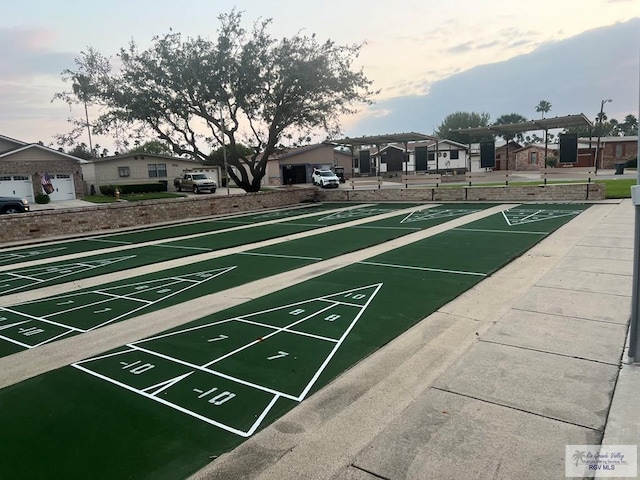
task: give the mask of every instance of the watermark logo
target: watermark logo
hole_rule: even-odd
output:
[[[570,477],[594,477],[598,478],[613,477],[625,477],[636,478],[638,473],[637,452],[637,445],[565,445],[565,476]]]

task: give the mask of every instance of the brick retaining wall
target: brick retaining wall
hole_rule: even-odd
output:
[[[368,190],[321,190],[315,187],[286,189],[270,192],[263,192],[226,197],[205,195],[173,199],[153,200],[138,202],[124,202],[61,210],[47,210],[31,212],[26,214],[4,215],[0,217],[0,243],[23,242],[104,231],[205,217],[215,215],[236,213],[297,204],[306,201],[318,200],[335,201],[434,201],[439,202],[462,201],[493,201],[500,202],[601,200],[605,198],[604,184],[587,184],[556,184],[533,186],[468,187],[452,188],[387,188]]]
[[[103,231],[168,222],[177,222],[188,219],[243,212],[296,204],[313,200],[317,193],[317,188],[313,187],[282,190],[273,192],[261,192],[227,197],[204,195],[172,199],[152,200],[137,202],[123,202],[59,210],[42,210],[24,214],[0,215],[0,242],[21,242],[65,236],[87,234],[91,232]]]
[[[478,186],[454,188],[411,188],[407,189],[395,188],[388,188],[365,190],[322,190],[319,195],[319,200],[330,201],[435,201],[439,202],[458,201],[487,201],[510,202],[549,201],[568,201],[601,200],[605,199],[605,188],[604,184],[556,184],[525,186]]]

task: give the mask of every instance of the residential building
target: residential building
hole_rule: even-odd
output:
[[[204,166],[202,162],[193,159],[137,152],[105,157],[94,158],[86,161],[82,166],[87,192],[100,192],[100,186],[152,183],[158,182],[167,184],[167,191],[175,191],[172,179],[182,176],[184,169],[194,169],[205,168],[213,171],[216,181],[220,186],[220,171],[219,167]]]
[[[82,167],[84,160],[44,146],[38,143],[28,143],[5,136],[0,135],[0,195],[24,198],[33,203],[37,194],[43,193],[42,183],[45,176],[50,180],[53,190],[49,195],[51,201],[69,200],[84,197],[84,186],[82,172]]]

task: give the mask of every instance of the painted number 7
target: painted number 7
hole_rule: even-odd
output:
[[[289,355],[289,353],[284,351],[277,351],[279,352],[275,355],[268,357],[267,356],[267,360],[272,360],[280,358],[283,358]]]

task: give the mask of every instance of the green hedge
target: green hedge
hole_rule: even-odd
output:
[[[629,160],[626,163],[626,167],[633,168],[637,168],[637,156],[636,158]]]
[[[50,198],[47,194],[41,193],[37,193],[35,197],[35,200],[37,204],[47,204],[50,202]]]
[[[141,184],[111,185],[106,185],[100,186],[100,190],[103,195],[111,196],[115,196],[115,190],[117,187],[121,195],[142,193],[165,192],[167,191],[167,181],[162,181],[157,183]]]

